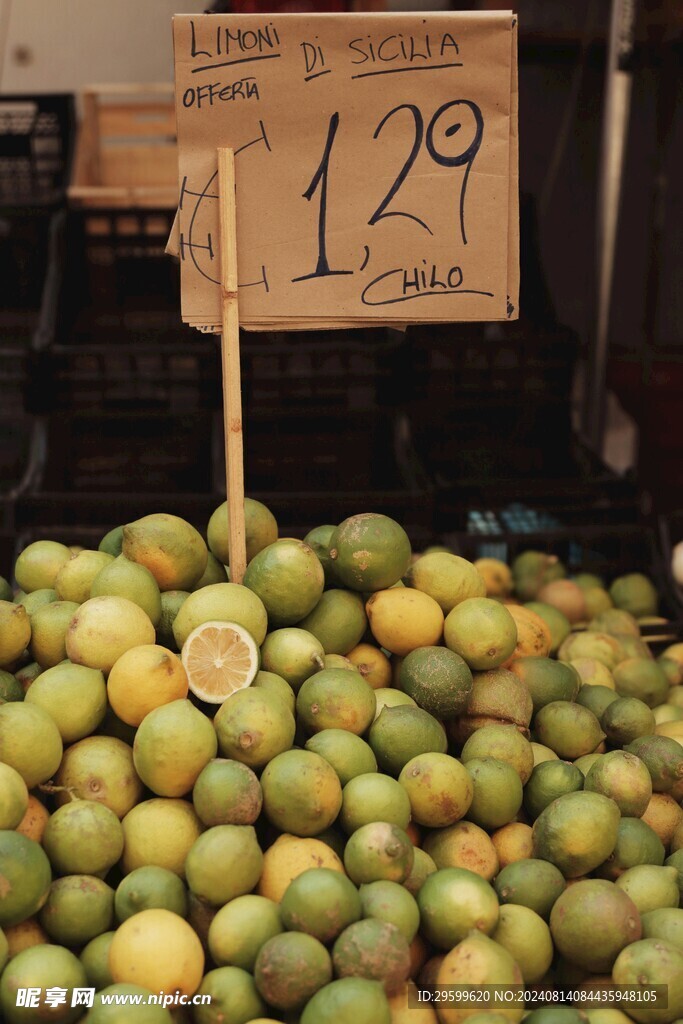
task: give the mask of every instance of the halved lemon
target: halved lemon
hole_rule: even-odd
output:
[[[187,638],[182,648],[181,659],[186,671],[190,690],[199,698],[207,703],[220,704],[236,691],[249,686],[257,673],[260,661],[259,647],[249,632],[236,622],[208,621],[195,628]]]

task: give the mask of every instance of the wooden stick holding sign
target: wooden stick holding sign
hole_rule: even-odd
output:
[[[246,540],[245,536],[243,442],[239,336],[238,280],[237,263],[235,174],[234,151],[229,148],[218,148],[219,221],[221,250],[222,379],[225,445],[227,503],[229,526],[230,578],[232,582],[241,584],[246,570]]]

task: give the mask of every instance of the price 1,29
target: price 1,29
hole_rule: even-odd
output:
[[[465,219],[465,206],[468,181],[471,170],[482,143],[484,131],[484,120],[480,107],[471,100],[457,99],[443,103],[433,114],[425,132],[423,113],[415,104],[400,104],[387,112],[375,129],[373,139],[377,140],[385,125],[404,111],[411,117],[413,125],[413,139],[411,148],[392,185],[366,223],[371,226],[388,217],[404,217],[414,221],[432,236],[434,232],[425,221],[414,213],[389,208],[410,173],[424,142],[429,157],[439,166],[452,168],[464,167],[458,198],[458,223],[460,240],[464,246],[468,244]],[[309,203],[319,191],[318,234],[318,250],[316,266],[313,272],[291,279],[296,282],[326,277],[353,274],[353,270],[331,269],[327,253],[326,231],[329,163],[340,122],[339,111],[330,116],[327,135],[321,160],[303,196]],[[445,152],[447,140],[457,138],[458,144],[453,153]]]

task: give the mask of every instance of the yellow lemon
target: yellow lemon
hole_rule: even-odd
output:
[[[188,693],[188,679],[183,665],[179,657],[164,647],[153,644],[144,644],[130,649],[120,656],[112,668],[107,681],[107,688],[109,703],[118,717],[129,725],[138,726],[146,715],[158,707],[186,697]]]
[[[373,689],[389,687],[391,683],[392,672],[391,663],[385,654],[377,647],[368,643],[358,643],[346,656]]]
[[[109,955],[109,966],[114,982],[126,982],[141,985],[154,993],[165,992],[178,992],[191,997],[200,986],[204,969],[204,953],[198,936],[188,923],[177,914],[165,909],[147,909],[127,919],[117,930],[112,940]]]
[[[29,617],[24,606],[6,601],[0,601],[0,668],[9,667],[21,656],[28,645],[31,637],[31,629]]]
[[[444,615],[437,601],[422,591],[410,588],[395,588],[374,593],[367,603],[366,608],[372,633],[380,645],[394,654],[404,656],[419,647],[432,646],[438,644],[442,637],[444,622]]]
[[[262,874],[256,891],[260,895],[279,903],[291,881],[311,868],[324,867],[345,874],[344,866],[335,852],[321,840],[313,838],[301,838],[285,833],[279,837],[264,854]]]

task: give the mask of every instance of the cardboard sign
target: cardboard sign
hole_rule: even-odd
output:
[[[241,325],[250,330],[299,329],[505,319],[517,317],[519,268],[518,231],[516,20],[511,13],[458,13],[175,16],[174,35],[180,190],[175,240],[181,260],[183,320],[200,328],[220,330],[220,249],[217,188],[217,147],[231,147],[236,153],[238,265]]]

